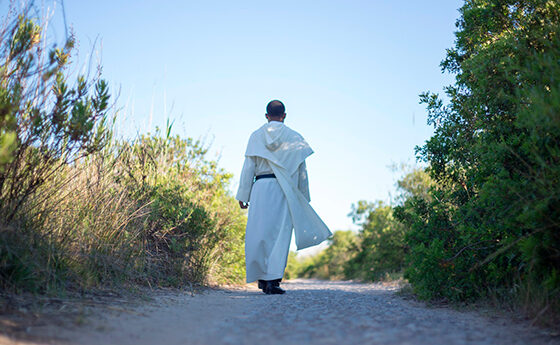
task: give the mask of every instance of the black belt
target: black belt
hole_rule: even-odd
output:
[[[262,174],[264,175],[259,175],[255,177],[255,181],[256,181],[263,178],[275,178],[277,177],[273,174]]]

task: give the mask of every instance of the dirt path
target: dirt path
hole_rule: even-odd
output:
[[[485,317],[473,312],[461,312],[446,308],[428,308],[422,303],[406,300],[394,294],[396,288],[375,284],[360,284],[348,282],[328,282],[309,280],[295,280],[282,285],[289,291],[284,295],[266,296],[251,285],[244,288],[224,290],[208,290],[193,297],[189,294],[167,293],[155,295],[153,300],[144,305],[133,307],[114,306],[94,310],[81,325],[56,326],[51,323],[28,330],[31,336],[40,336],[44,341],[27,341],[10,339],[0,334],[0,344],[117,344],[121,345],[166,344],[273,344],[420,344],[439,345],[468,344],[560,344],[560,338],[529,326],[525,323],[513,323],[505,319]]]

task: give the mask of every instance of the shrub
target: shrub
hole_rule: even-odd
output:
[[[61,265],[60,257],[56,255],[42,257],[41,252],[51,250],[50,233],[40,234],[32,230],[35,220],[44,216],[35,205],[52,202],[53,193],[58,188],[47,188],[47,184],[57,182],[59,187],[67,183],[71,176],[65,170],[67,166],[102,149],[109,137],[109,132],[105,126],[109,99],[107,84],[97,76],[89,80],[79,75],[72,86],[68,81],[69,77],[66,71],[75,40],[71,36],[62,48],[44,49],[48,45],[47,36],[33,18],[28,17],[25,13],[10,11],[0,33],[0,235],[0,275],[3,286],[12,284],[37,287],[36,278],[48,276],[52,272],[41,269],[45,259],[52,267]]]
[[[355,279],[366,281],[392,280],[396,277],[401,277],[405,264],[405,257],[409,249],[405,237],[409,228],[395,218],[395,214],[402,213],[402,207],[395,208],[380,201],[373,203],[359,201],[356,205],[352,205],[352,211],[349,215],[355,224],[360,225],[360,230],[356,233],[352,231],[337,231],[329,241],[329,246],[323,251],[314,256],[299,260],[293,255],[289,257],[287,270],[290,277],[312,277],[324,279]],[[397,183],[397,193],[396,202],[402,204],[414,199],[423,200],[431,200],[429,192],[433,182],[424,169],[412,168],[404,165],[398,168],[403,174]]]
[[[558,315],[560,295],[560,271],[559,194],[558,186],[560,129],[559,124],[560,36],[560,6],[557,2],[536,0],[525,1],[467,0],[461,10],[455,47],[448,50],[446,59],[441,63],[444,70],[456,73],[456,82],[446,90],[450,100],[446,106],[437,95],[426,93],[420,99],[428,105],[429,123],[434,125],[435,133],[417,152],[419,157],[430,164],[430,172],[436,183],[431,192],[432,200],[409,200],[398,215],[411,229],[407,241],[411,249],[408,260],[407,276],[417,292],[425,298],[443,297],[456,300],[472,299],[492,295],[508,298],[514,295],[534,315],[544,318],[546,313]]]
[[[345,278],[344,271],[344,266],[348,260],[355,255],[357,240],[355,233],[351,231],[335,231],[333,235],[328,241],[328,247],[317,254],[300,259],[296,257],[295,253],[291,252],[288,259],[288,263],[285,275],[287,279],[299,277],[307,277],[323,279],[341,279]]]
[[[135,143],[123,143],[118,150],[122,160],[122,172],[119,179],[131,188],[133,197],[147,205],[150,211],[145,224],[145,237],[148,260],[146,264],[153,266],[154,279],[159,276],[181,281],[206,282],[208,277],[219,282],[229,282],[240,281],[244,275],[244,265],[243,241],[245,218],[233,199],[226,191],[231,175],[220,170],[214,161],[206,160],[207,149],[198,141],[170,136],[171,125],[167,127],[166,135],[143,136]]]
[[[356,255],[345,263],[345,277],[350,278],[371,281],[379,280],[391,273],[401,272],[404,264],[404,258],[406,247],[404,241],[405,227],[394,219],[392,207],[381,202],[373,203],[360,202],[354,209],[354,219],[360,218],[364,219],[360,223],[362,228],[358,236],[359,241],[357,246]]]
[[[44,292],[119,286],[123,284],[140,284],[176,286],[193,283],[223,282],[238,282],[244,277],[243,240],[245,217],[227,190],[231,175],[219,169],[216,162],[207,159],[207,148],[198,141],[171,136],[171,125],[167,125],[165,134],[143,135],[135,140],[115,140],[107,123],[109,93],[105,82],[96,77],[91,80],[78,76],[75,86],[69,86],[66,71],[74,41],[71,37],[61,49],[55,48],[45,56],[44,50],[46,37],[34,20],[21,13],[0,35],[0,236],[0,290]]]

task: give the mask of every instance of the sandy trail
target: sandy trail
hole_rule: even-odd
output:
[[[289,291],[284,295],[265,296],[251,284],[244,288],[205,291],[192,297],[189,293],[161,293],[154,295],[153,300],[143,305],[95,309],[80,326],[74,324],[63,326],[47,323],[29,330],[30,335],[48,340],[35,341],[10,339],[0,334],[0,344],[83,344],[87,345],[112,344],[126,345],[161,344],[358,344],[425,344],[434,345],[473,344],[560,344],[560,338],[523,323],[495,317],[491,318],[474,312],[462,312],[447,308],[428,308],[422,303],[403,299],[395,294],[396,288],[377,284],[361,284],[349,282],[329,282],[310,280],[293,280],[282,285]]]

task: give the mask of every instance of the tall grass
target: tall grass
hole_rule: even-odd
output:
[[[64,289],[85,289],[97,286],[116,286],[122,284],[147,284],[151,286],[179,286],[189,283],[217,283],[241,281],[244,275],[243,264],[243,238],[245,217],[227,191],[227,184],[231,176],[220,170],[215,162],[204,159],[207,151],[199,142],[163,135],[159,132],[133,141],[111,142],[101,151],[65,167],[46,181],[21,208],[17,221],[3,226],[0,232],[0,272],[2,276],[2,288],[43,292]]]
[[[231,176],[220,169],[215,161],[207,159],[208,148],[199,141],[171,135],[171,125],[153,134],[146,134],[132,140],[115,140],[107,120],[110,110],[107,84],[97,75],[89,81],[85,76],[78,76],[74,85],[68,81],[67,68],[74,43],[71,37],[62,48],[46,52],[42,47],[49,46],[41,26],[24,12],[13,11],[9,16],[0,37],[0,290],[46,292],[137,284],[179,286],[189,283],[234,282],[243,279],[243,238],[245,217],[227,190]]]

